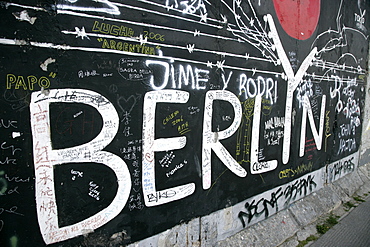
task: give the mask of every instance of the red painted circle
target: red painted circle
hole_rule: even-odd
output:
[[[276,13],[280,23],[283,28],[288,35],[296,39],[303,40],[308,39],[312,35],[316,28],[318,23],[320,12],[320,0],[273,0]]]

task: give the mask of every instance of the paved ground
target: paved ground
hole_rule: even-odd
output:
[[[368,197],[365,202],[361,203],[358,207],[355,208],[336,225],[332,227],[329,231],[322,236],[314,243],[309,247],[370,247],[370,198]]]

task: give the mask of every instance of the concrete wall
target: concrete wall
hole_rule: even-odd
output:
[[[154,246],[276,245],[340,204],[360,188],[368,188],[370,152],[368,138],[370,128],[368,75],[368,36],[370,5],[368,1],[331,1],[309,0],[294,1],[236,0],[213,1],[197,0],[127,0],[56,0],[21,0],[0,3],[0,98],[3,110],[0,117],[0,237],[2,246],[121,246],[125,245]]]
[[[367,164],[360,167],[353,172],[334,182],[323,186],[317,191],[291,204],[275,214],[247,228],[242,229],[235,224],[236,219],[232,219],[232,215],[237,215],[240,209],[238,206],[229,207],[204,217],[197,218],[186,224],[180,225],[145,240],[129,245],[133,247],[150,246],[282,246],[297,246],[300,241],[304,240],[311,235],[318,235],[316,225],[321,223],[320,219],[333,212],[339,217],[342,212],[339,208],[342,203],[350,201],[352,196],[359,195],[369,194],[370,188],[370,165]]]
[[[362,130],[362,137],[361,150],[361,154],[360,165],[362,165],[370,162],[369,154],[370,156],[369,149],[370,145],[369,138],[370,132],[369,134],[370,126],[370,107],[368,107],[370,103],[369,101],[370,89],[369,82],[370,78],[368,77],[367,76],[366,94],[365,101],[366,99],[363,117],[364,128]],[[368,70],[369,72],[369,67]]]

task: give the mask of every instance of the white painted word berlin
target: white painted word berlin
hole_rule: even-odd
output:
[[[58,242],[80,235],[85,234],[107,223],[119,214],[126,204],[131,190],[131,180],[129,171],[125,162],[116,155],[102,150],[114,139],[119,127],[119,118],[116,110],[111,102],[99,93],[84,89],[51,89],[47,95],[43,92],[32,92],[30,107],[36,184],[36,202],[39,226],[44,240],[47,244]],[[53,167],[72,162],[100,163],[108,166],[117,176],[118,189],[115,197],[109,206],[83,221],[59,228],[55,195]],[[186,145],[186,136],[155,139],[155,116],[157,103],[186,103],[189,98],[189,93],[181,90],[170,90],[152,91],[145,94],[144,101],[143,118],[142,177],[144,200],[147,207],[156,206],[187,197],[195,192],[195,183],[190,183],[157,191],[155,177],[155,152],[183,149]],[[202,179],[203,189],[209,189],[211,185],[211,154],[212,150],[227,168],[240,177],[247,177],[247,172],[230,154],[220,141],[230,137],[236,132],[241,123],[242,111],[239,99],[231,92],[224,90],[210,90],[205,95],[205,99],[202,144]],[[99,134],[90,142],[77,146],[56,150],[52,148],[50,126],[50,115],[49,104],[54,102],[80,103],[92,106],[101,114],[103,121],[103,126]],[[284,164],[288,163],[290,154],[291,120],[293,93],[313,59],[316,52],[316,47],[311,51],[295,75],[290,64],[279,38],[271,15],[266,15],[267,20],[271,29],[270,36],[273,40],[282,66],[288,78],[285,115],[283,151],[282,158]],[[257,95],[255,101],[252,134],[251,173],[256,174],[274,170],[277,166],[277,160],[259,162],[258,155],[261,103],[261,95]],[[300,148],[300,156],[304,156],[304,144],[307,121],[307,113],[318,151],[322,142],[325,105],[325,94],[322,101],[319,128],[318,132],[315,127],[309,99],[305,97],[303,106],[302,125]],[[213,100],[221,100],[229,102],[232,106],[235,116],[233,122],[227,129],[212,133]]]

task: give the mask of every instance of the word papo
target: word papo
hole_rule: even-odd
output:
[[[50,80],[46,77],[42,76],[43,77],[37,78],[38,77],[31,75],[26,77],[19,75],[21,76],[16,76],[12,74],[7,74],[6,85],[6,89],[11,89],[14,85],[14,89],[17,89],[22,88],[25,90],[29,89],[30,90],[34,90],[34,84],[36,84],[41,88],[45,88],[43,89],[49,88],[50,84]]]

